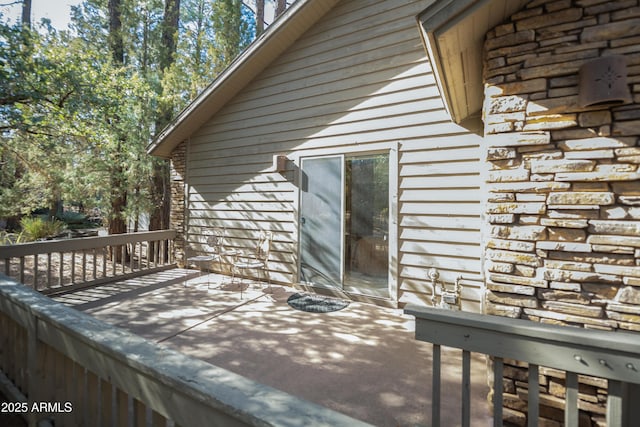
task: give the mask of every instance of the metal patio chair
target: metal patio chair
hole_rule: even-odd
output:
[[[245,274],[245,270],[261,270],[264,277],[265,277],[270,289],[270,277],[268,271],[268,262],[273,234],[269,231],[263,231],[260,234],[254,253],[249,256],[239,256],[234,260],[232,268],[232,284],[235,280],[236,274],[240,276],[240,283],[241,299],[242,297],[242,278]]]
[[[199,277],[201,277],[205,269],[204,267],[217,260],[219,266],[219,270],[222,271],[222,260],[224,255],[231,255],[231,252],[225,252],[224,247],[225,228],[215,227],[210,230],[204,232],[203,234],[206,238],[203,246],[208,249],[206,254],[192,256],[187,258],[187,265],[194,265],[198,267],[200,271]],[[210,287],[210,276],[208,276],[207,286]]]

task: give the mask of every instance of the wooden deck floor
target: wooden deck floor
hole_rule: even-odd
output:
[[[378,426],[430,426],[431,345],[414,340],[414,322],[399,310],[353,302],[344,310],[321,314],[296,311],[287,304],[287,298],[297,290],[287,287],[253,283],[240,295],[238,284],[231,284],[228,277],[213,275],[199,277],[190,270],[174,269],[159,273],[55,297],[55,299],[162,345],[168,346],[249,378]],[[443,387],[447,394],[442,412],[443,426],[460,425],[460,353],[453,350],[444,350]],[[477,355],[472,358],[472,417],[474,426],[492,425],[486,396],[488,395],[486,361]]]

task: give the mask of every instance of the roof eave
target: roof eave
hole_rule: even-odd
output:
[[[424,42],[445,106],[453,121],[475,132],[482,128],[481,116],[483,99],[483,52],[486,33],[522,8],[530,0],[440,0],[428,7],[418,18]]]

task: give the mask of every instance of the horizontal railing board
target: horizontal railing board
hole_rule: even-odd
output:
[[[44,293],[56,293],[64,289],[68,290],[97,285],[111,281],[116,277],[128,278],[175,267],[172,250],[173,241],[176,235],[175,230],[160,230],[149,232],[143,232],[84,238],[40,241],[16,245],[0,246],[0,262],[4,262],[4,274],[14,276],[20,282]]]
[[[504,358],[519,360],[539,365],[587,375],[632,383],[640,384],[640,341],[637,334],[625,332],[610,332],[567,327],[545,324],[518,319],[507,319],[503,317],[458,311],[454,312],[427,307],[408,305],[405,309],[405,313],[416,317],[416,339],[428,342]]]
[[[147,232],[131,233],[73,239],[52,240],[42,241],[12,245],[0,246],[0,259],[6,259],[14,257],[22,257],[37,254],[78,251],[109,246],[116,246],[143,241],[173,240],[176,235],[175,230],[160,230]]]
[[[292,426],[302,425],[327,426],[363,426],[367,424],[253,381],[231,372],[166,348],[160,347],[140,337],[109,325],[90,316],[55,302],[5,276],[0,274],[0,309],[22,325],[29,325],[35,316],[37,320],[37,339],[45,343],[137,399],[146,403],[155,411],[175,421],[177,425],[210,425],[217,422],[221,425],[269,425]]]
[[[157,267],[154,267],[142,270],[137,270],[129,273],[121,274],[115,276],[107,276],[92,280],[77,283],[69,285],[53,286],[39,291],[43,294],[49,296],[72,292],[82,289],[111,283],[115,281],[115,280],[120,281],[131,279],[171,269],[176,267],[176,264],[168,264]]]

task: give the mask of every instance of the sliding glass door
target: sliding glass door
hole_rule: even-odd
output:
[[[300,219],[301,263],[300,269],[301,281],[314,285],[336,287],[349,291],[388,298],[389,244],[389,158],[388,153],[356,156],[337,156],[303,159],[301,164],[302,174]]]
[[[344,185],[343,180],[343,156],[338,156],[330,157],[303,159],[302,164],[300,227],[301,264],[300,268],[301,280],[315,285],[328,286],[341,286],[343,273],[342,268],[342,221],[343,199],[342,189]]]

